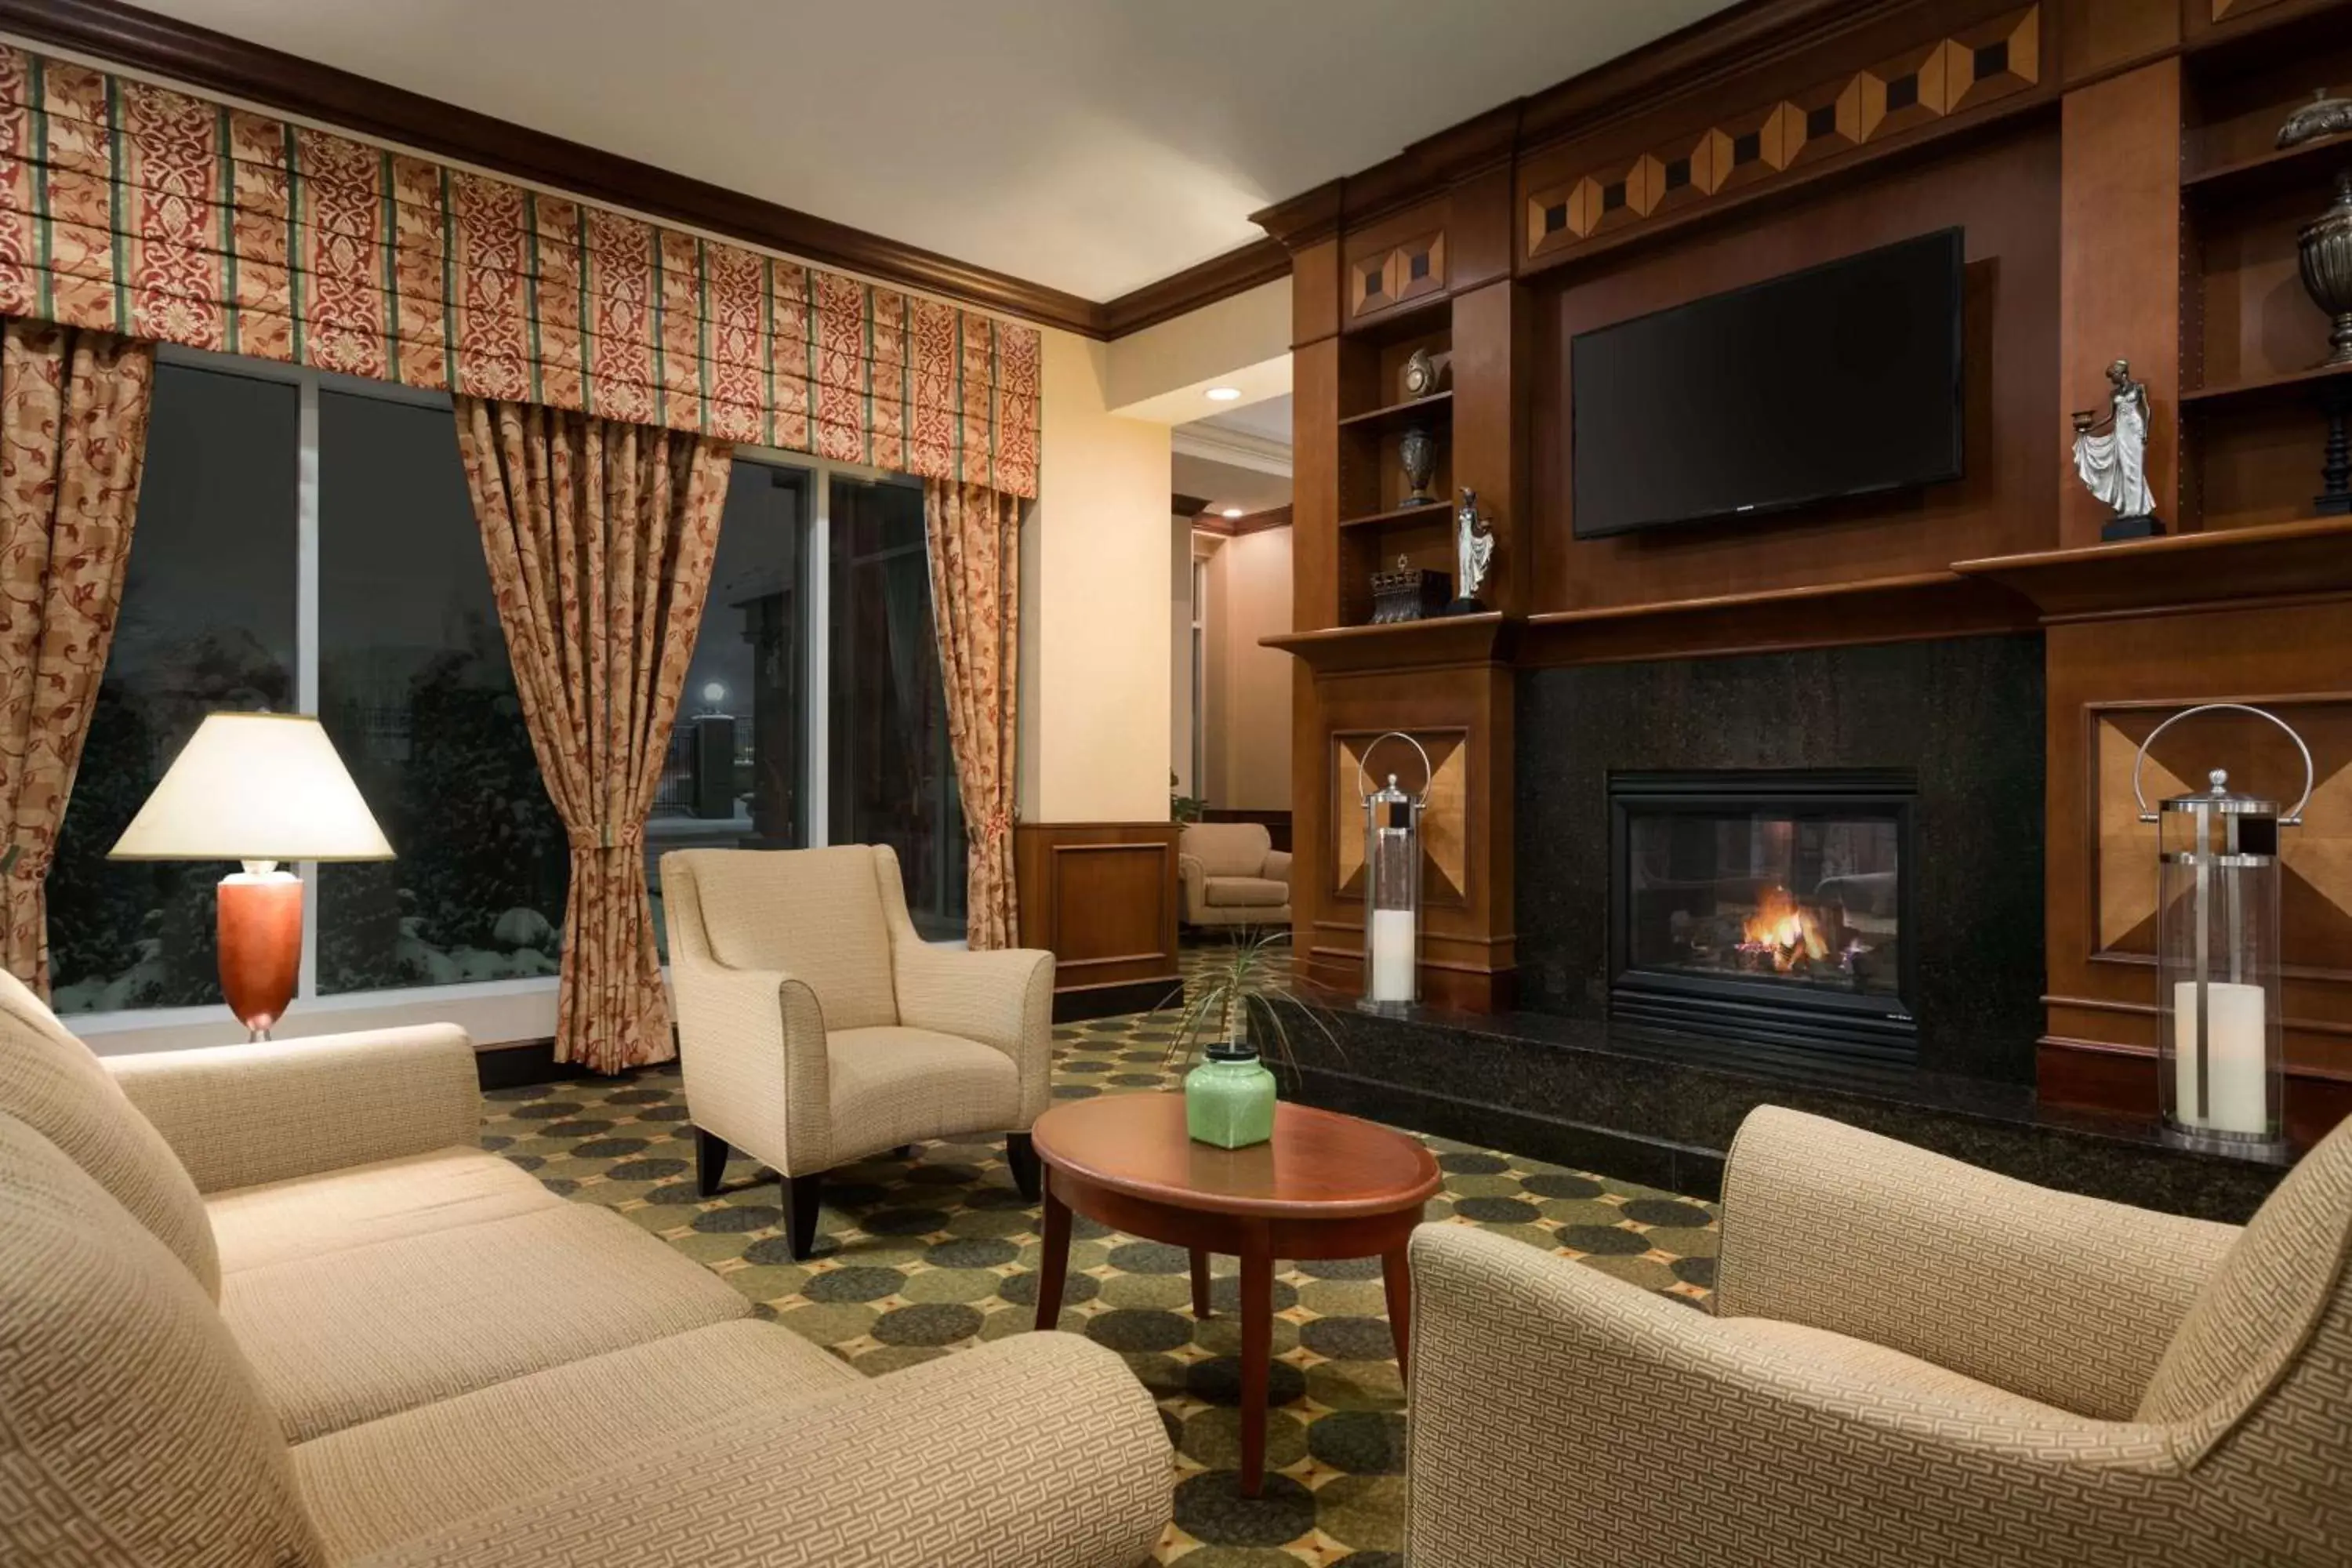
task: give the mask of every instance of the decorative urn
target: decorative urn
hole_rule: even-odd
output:
[[[2336,175],[2334,202],[2324,213],[2302,226],[2298,233],[2298,251],[2302,281],[2309,296],[2330,319],[2329,353],[2324,364],[2352,363],[2352,168],[2347,168]]]

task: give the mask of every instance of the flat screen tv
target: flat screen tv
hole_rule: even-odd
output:
[[[1962,230],[1949,228],[1578,335],[1570,343],[1573,534],[1589,538],[1674,524],[1780,511],[1826,500],[1956,479],[1962,472]]]

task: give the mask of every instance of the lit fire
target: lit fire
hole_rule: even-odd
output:
[[[1801,906],[1783,887],[1774,886],[1762,896],[1755,912],[1743,920],[1741,951],[1769,954],[1776,972],[1786,973],[1801,964],[1826,962],[1832,951],[1830,940],[1812,911]]]

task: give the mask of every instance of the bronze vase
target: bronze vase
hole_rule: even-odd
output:
[[[2324,364],[2352,363],[2352,168],[2336,175],[2334,202],[2324,213],[2303,226],[2297,234],[2301,279],[2309,296],[2330,319],[2330,353]]]
[[[1401,504],[1407,506],[1432,504],[1436,499],[1428,493],[1428,487],[1433,475],[1435,452],[1433,439],[1426,431],[1416,427],[1407,430],[1400,444],[1399,458],[1411,490]]]

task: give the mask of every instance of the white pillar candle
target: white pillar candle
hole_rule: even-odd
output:
[[[2179,982],[2174,991],[2176,1057],[2175,1110],[2182,1125],[2260,1137],[2269,1133],[2265,994],[2260,985],[2215,982],[2204,987],[2211,1036],[2206,1064],[2206,1114],[2200,1116],[2197,1092],[2199,1037],[2196,982]]]
[[[1371,999],[1378,1003],[1411,1003],[1414,996],[1416,916],[1412,910],[1376,910],[1371,912],[1369,944],[1371,976]]]

